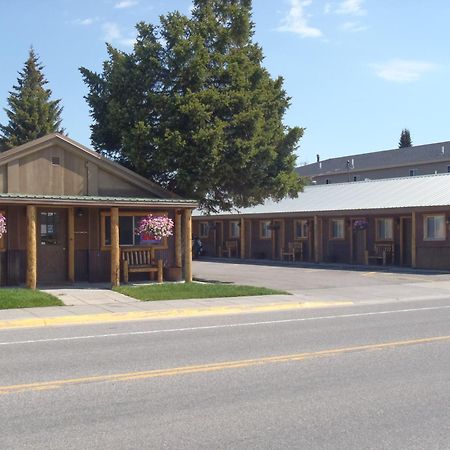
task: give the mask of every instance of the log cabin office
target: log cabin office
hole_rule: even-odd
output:
[[[243,209],[237,214],[219,214],[207,216],[196,210],[193,219],[193,232],[201,239],[206,256],[315,262],[405,266],[429,269],[450,270],[450,173],[417,177],[411,177],[350,183],[309,186],[295,199],[284,199],[279,202],[266,201],[264,205]]]
[[[25,283],[33,289],[37,283],[54,284],[83,281],[120,283],[123,261],[121,252],[126,249],[145,250],[156,261],[160,260],[164,266],[164,278],[178,280],[183,277],[188,281],[192,280],[191,257],[191,212],[196,206],[195,201],[183,199],[125,168],[90,150],[65,136],[52,134],[0,154],[0,208],[6,218],[8,231],[0,240],[1,283],[9,285]],[[138,221],[148,214],[167,216],[175,221],[174,236],[145,242],[135,232]],[[139,274],[131,275],[139,279]]]

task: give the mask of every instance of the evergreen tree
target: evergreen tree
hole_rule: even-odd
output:
[[[8,99],[9,110],[5,108],[9,121],[8,125],[0,125],[0,147],[2,151],[25,143],[53,132],[64,132],[61,128],[61,111],[60,100],[49,100],[52,93],[50,89],[46,89],[44,85],[48,83],[43,74],[43,67],[40,63],[38,57],[32,47],[29,52],[29,56],[17,80],[17,85],[13,86],[13,90]]]
[[[401,135],[398,148],[399,147],[400,148],[412,147],[412,143],[410,133],[411,132],[407,129],[403,129],[401,133]]]
[[[303,128],[283,126],[283,117],[289,105],[289,98],[283,88],[283,78],[273,79],[262,65],[263,55],[261,47],[252,41],[251,0],[195,0],[191,18],[176,12],[161,17],[159,26],[143,23],[137,25],[138,37],[132,53],[127,54],[108,46],[109,59],[104,62],[102,74],[80,68],[89,90],[87,97],[93,119],[92,140],[96,149],[181,195],[198,199],[204,209],[213,211],[255,205],[267,198],[280,199],[287,195],[296,196],[303,184],[294,172],[296,147],[303,132]]]

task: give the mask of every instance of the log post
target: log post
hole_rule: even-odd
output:
[[[245,220],[246,219],[242,218],[240,220],[240,258],[243,259],[245,258]]]
[[[417,234],[416,217],[416,213],[414,210],[412,213],[412,222],[411,243],[411,264],[412,268],[415,268],[417,263],[417,248],[416,244],[417,240],[416,241]]]
[[[111,210],[111,283],[113,287],[120,285],[120,257],[119,234],[119,209],[116,207],[112,207]]]
[[[74,283],[75,281],[75,229],[74,222],[75,220],[74,207],[69,207],[68,210],[68,278],[69,282]]]
[[[37,279],[37,254],[36,231],[36,221],[37,215],[36,210],[36,206],[32,205],[27,205],[27,263],[26,284],[27,288],[32,289],[36,289]]]
[[[183,267],[182,266],[182,232],[181,221],[182,217],[180,211],[176,211],[175,214],[175,266],[179,268]]]
[[[184,209],[184,244],[185,282],[192,282],[192,220],[191,215],[192,213],[190,209]]]

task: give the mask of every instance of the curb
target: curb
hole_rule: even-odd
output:
[[[73,316],[46,317],[40,318],[0,320],[0,330],[28,328],[70,325],[82,325],[132,321],[157,320],[197,317],[229,315],[248,313],[270,312],[322,308],[353,305],[353,302],[347,301],[338,301],[334,302],[318,302],[276,303],[264,305],[246,305],[215,307],[178,309],[158,311],[136,311],[124,313],[104,313]]]

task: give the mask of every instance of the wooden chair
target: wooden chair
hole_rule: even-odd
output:
[[[296,255],[299,255],[299,260],[303,260],[303,243],[301,242],[289,242],[288,245],[288,251],[281,250],[281,260],[283,260],[287,256],[288,260],[292,259],[293,263],[296,259]]]
[[[220,252],[222,257],[224,255],[230,258],[231,258],[233,254],[236,258],[238,255],[238,241],[234,240],[229,240],[225,241],[224,246]]]
[[[370,261],[376,261],[376,263],[380,263],[385,266],[389,260],[389,264],[393,264],[395,260],[394,244],[374,244],[374,252],[369,254],[369,251],[366,250],[365,253],[366,264],[368,265]]]
[[[163,260],[160,259],[155,262],[154,255],[154,250],[150,249],[123,249],[121,252],[123,264],[123,270],[124,282],[128,284],[129,277],[129,273],[136,272],[148,272],[153,279],[153,273],[157,273],[157,279],[158,283],[163,283]]]

